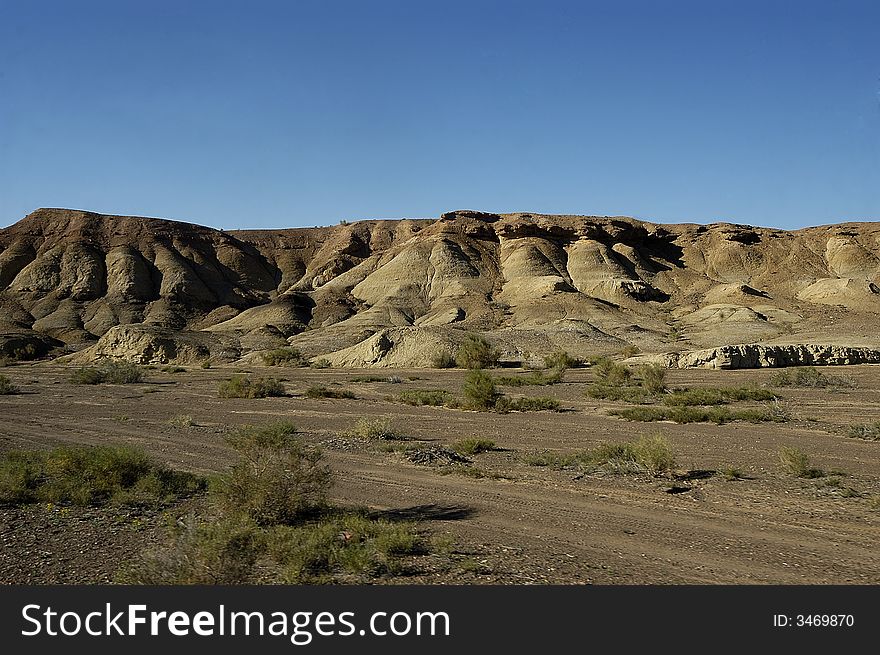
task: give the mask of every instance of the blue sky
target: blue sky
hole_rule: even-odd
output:
[[[727,221],[791,228],[848,220],[880,220],[880,2],[643,2],[337,1],[242,2],[0,1],[0,225],[11,224],[39,206],[80,208],[109,213],[169,217],[223,228],[316,225],[363,218],[431,217],[455,208],[633,216],[661,222]]]

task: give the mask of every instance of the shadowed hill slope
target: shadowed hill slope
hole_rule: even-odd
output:
[[[875,328],[880,310],[880,224],[850,223],[789,231],[721,223],[709,225],[660,225],[622,217],[554,216],[521,213],[501,215],[471,211],[450,212],[435,220],[366,221],[329,227],[274,230],[221,231],[182,222],[42,208],[0,232],[0,348],[8,355],[28,344],[35,354],[60,346],[83,351],[82,356],[131,356],[145,361],[218,357],[232,360],[254,351],[291,343],[310,355],[341,352],[338,364],[422,363],[437,348],[454,347],[465,330],[483,332],[512,359],[527,359],[562,347],[578,355],[619,349],[629,342],[648,352],[670,352],[748,342],[781,343],[815,342],[880,347]]]

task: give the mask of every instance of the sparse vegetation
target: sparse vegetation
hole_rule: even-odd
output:
[[[496,401],[494,407],[495,411],[505,413],[513,411],[518,412],[543,411],[547,410],[552,411],[558,411],[560,403],[557,399],[549,397],[529,397],[509,398],[505,396],[501,396]]]
[[[513,386],[517,387],[524,386],[544,386],[556,384],[562,382],[564,375],[564,369],[553,369],[549,374],[542,371],[534,371],[526,375],[514,376],[498,376],[495,380],[497,385],[506,386]]]
[[[849,437],[872,441],[876,441],[880,440],[880,421],[876,421],[872,423],[862,424],[849,426],[846,431],[846,433]]]
[[[115,360],[105,360],[97,365],[77,369],[71,376],[70,381],[76,384],[94,385],[101,384],[129,384],[142,382],[145,375],[142,367],[130,362]]]
[[[684,423],[707,422],[721,424],[733,421],[742,421],[754,423],[763,422],[782,422],[788,419],[768,409],[741,409],[735,410],[724,407],[665,407],[649,406],[647,407],[635,407],[611,410],[611,414],[633,421],[651,422],[658,421],[670,421],[678,423]]]
[[[546,368],[561,371],[563,371],[569,368],[573,368],[581,365],[581,361],[577,358],[571,356],[568,352],[560,350],[544,357],[544,364]]]
[[[494,408],[497,401],[503,396],[497,389],[493,377],[485,371],[479,368],[474,368],[467,373],[462,391],[469,405],[477,409],[484,410],[489,410]]]
[[[19,393],[19,389],[8,377],[4,375],[0,375],[0,395],[11,395]]]
[[[756,387],[732,387],[710,388],[695,388],[675,390],[663,398],[664,404],[671,406],[699,406],[720,405],[735,401],[772,401],[777,399],[778,395],[769,390]]]
[[[627,386],[631,381],[633,376],[630,368],[622,364],[620,364],[607,357],[601,357],[594,361],[592,368],[598,382],[603,385],[618,386]]]
[[[355,383],[382,383],[380,382],[396,384],[402,383],[402,379],[398,376],[384,376],[369,375],[365,376],[358,376],[350,379],[350,382]]]
[[[451,396],[450,392],[443,390],[411,390],[401,393],[399,396],[400,401],[410,405],[417,406],[429,405],[430,406],[443,406],[450,400]]]
[[[332,364],[329,359],[325,358],[320,358],[310,363],[310,367],[314,369],[324,369],[331,368]]]
[[[454,355],[448,350],[444,349],[437,352],[432,359],[432,368],[443,369],[454,368],[456,365],[456,360]]]
[[[404,558],[428,552],[429,544],[412,522],[391,522],[364,511],[328,507],[326,499],[332,477],[319,452],[302,444],[289,422],[241,429],[229,439],[242,460],[220,479],[211,493],[214,508],[202,519],[191,516],[187,521],[178,523],[166,547],[143,554],[137,562],[117,578],[119,582],[139,584],[236,584],[249,582],[318,583],[340,580],[359,580],[404,572]]]
[[[803,450],[795,447],[782,447],[779,452],[779,459],[781,467],[785,472],[800,478],[806,478],[811,479],[824,477],[826,474],[822,469],[813,467],[809,457]]]
[[[218,394],[220,398],[249,398],[280,397],[286,394],[285,386],[275,378],[265,378],[259,377],[253,378],[240,374],[232,376],[229,380],[221,381],[218,386]]]
[[[459,347],[455,355],[455,360],[458,367],[470,369],[482,369],[497,366],[500,355],[499,351],[491,346],[485,338],[479,335],[472,334],[468,334],[463,342]]]
[[[577,468],[590,472],[598,472],[618,474],[630,474],[647,473],[651,475],[659,475],[671,471],[675,465],[675,457],[668,440],[660,434],[648,437],[642,437],[638,441],[615,444],[601,444],[594,449],[563,455],[551,453],[536,453],[525,457],[526,463],[532,466],[545,466],[556,469]]]
[[[494,441],[489,439],[477,438],[468,438],[457,442],[452,445],[452,449],[463,455],[473,455],[491,451],[499,450]]]
[[[169,425],[179,428],[185,428],[194,426],[196,424],[191,415],[187,415],[181,414],[173,417],[168,421]]]
[[[308,361],[297,348],[290,347],[288,348],[280,348],[271,350],[261,353],[261,358],[266,366],[306,366]]]
[[[17,504],[39,502],[81,505],[103,505],[109,503],[131,505],[160,505],[205,489],[205,480],[189,473],[175,471],[154,462],[141,450],[125,446],[68,446],[45,451],[16,451],[7,453],[0,458],[0,504]]]
[[[841,388],[854,386],[851,380],[838,376],[822,373],[812,366],[805,366],[782,371],[771,377],[770,386],[781,387],[814,388],[823,388],[834,387]]]
[[[654,394],[660,394],[666,391],[666,387],[665,381],[666,377],[666,369],[658,364],[645,364],[639,368],[642,388],[649,393]]]
[[[656,397],[652,394],[639,386],[615,386],[607,384],[593,383],[587,386],[586,395],[593,398],[616,401],[621,401],[633,404],[649,404],[655,401]]]
[[[320,385],[309,387],[305,392],[306,398],[317,399],[355,399],[356,397],[354,393],[348,390],[342,389],[335,389]]]
[[[352,435],[367,439],[405,441],[409,438],[395,428],[394,429],[392,418],[387,416],[379,417],[361,417],[351,431]]]

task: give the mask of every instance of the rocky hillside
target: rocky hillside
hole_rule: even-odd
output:
[[[369,221],[319,228],[225,232],[181,222],[42,208],[0,232],[0,347],[7,354],[41,354],[51,348],[83,351],[81,357],[130,356],[146,361],[240,358],[253,351],[291,343],[310,355],[325,355],[340,365],[424,365],[439,347],[453,347],[466,331],[483,332],[512,359],[526,359],[561,347],[580,355],[619,349],[631,343],[646,352],[675,352],[742,343],[818,343],[873,348],[880,345],[876,328],[880,309],[880,223],[850,223],[790,231],[720,223],[709,225],[659,225],[622,217],[559,216],[455,211],[434,220]]]

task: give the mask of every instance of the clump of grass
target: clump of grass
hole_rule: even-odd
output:
[[[141,450],[125,446],[59,447],[49,451],[18,451],[7,453],[0,458],[0,504],[19,504],[37,502],[67,503],[78,505],[103,505],[108,503],[134,505],[160,505],[205,489],[206,480],[189,473],[175,471],[154,462]]]
[[[841,387],[850,387],[854,386],[851,380],[838,376],[822,373],[812,366],[805,366],[779,372],[770,378],[770,386],[783,387],[814,388]]]
[[[500,376],[496,377],[496,384],[503,386],[513,386],[517,387],[524,386],[544,386],[556,384],[563,381],[564,373],[564,369],[553,369],[549,374],[541,371],[534,371],[526,375],[514,376]]]
[[[20,389],[5,375],[0,375],[0,395],[11,395],[19,393]]]
[[[383,376],[369,375],[367,376],[358,376],[350,379],[350,382],[355,383],[378,383],[382,382],[387,383],[398,384],[402,382],[402,379],[398,376]]]
[[[876,421],[873,423],[854,425],[848,427],[846,433],[849,437],[872,441],[876,441],[880,440],[880,421]]]
[[[203,361],[200,365],[202,369],[211,369],[212,367],[212,361],[210,359]]]
[[[483,337],[475,334],[468,334],[456,352],[455,359],[457,366],[461,368],[474,369],[481,369],[497,366],[500,355],[499,351],[491,346],[487,340]]]
[[[567,454],[537,453],[528,456],[524,459],[529,466],[547,466],[555,469],[576,468],[593,472],[597,471],[616,474],[630,474],[647,473],[653,475],[659,475],[671,471],[675,466],[675,459],[673,451],[667,439],[661,435],[642,437],[638,441],[614,444],[601,444],[594,449]]]
[[[640,383],[643,389],[649,393],[654,394],[662,394],[666,389],[665,378],[666,380],[666,369],[662,366],[658,364],[645,364],[639,368],[639,372],[641,379]]]
[[[495,451],[499,449],[493,440],[473,437],[461,440],[451,445],[452,449],[463,455],[473,455],[491,451]]]
[[[768,409],[750,409],[732,410],[725,407],[685,407],[636,407],[612,410],[611,414],[633,421],[649,422],[660,421],[672,421],[678,423],[684,423],[707,422],[721,424],[733,421],[742,421],[754,423],[763,422],[782,422],[788,419],[784,416],[775,414]]]
[[[454,368],[456,365],[456,360],[454,355],[447,349],[444,349],[439,351],[433,356],[431,364],[433,368],[442,369]]]
[[[451,396],[450,392],[443,390],[411,390],[403,392],[399,396],[399,400],[409,405],[420,406],[426,405],[431,406],[443,406],[448,402]]]
[[[623,348],[618,352],[619,356],[625,359],[633,357],[641,352],[640,348],[632,344],[629,344]]]
[[[97,365],[77,369],[71,376],[70,381],[75,384],[95,385],[100,384],[129,384],[141,382],[144,378],[144,369],[140,366],[130,362],[115,360],[105,360]]]
[[[770,390],[754,387],[723,387],[721,388],[701,388],[679,389],[663,397],[664,404],[671,406],[697,406],[720,405],[735,401],[775,401],[779,396]]]
[[[485,371],[479,368],[474,368],[467,373],[462,390],[464,396],[470,406],[484,411],[494,408],[497,402],[502,395],[497,389],[495,382],[492,376]]]
[[[285,386],[275,378],[249,377],[240,374],[232,376],[229,380],[221,381],[218,385],[218,394],[220,398],[249,398],[280,397],[286,394]]]
[[[550,397],[529,397],[509,398],[502,396],[495,401],[494,410],[504,413],[512,411],[522,412],[537,411],[558,411],[560,403],[557,399]]]
[[[607,357],[600,357],[593,362],[593,369],[597,381],[603,385],[618,386],[627,386],[631,381],[633,376],[632,371],[629,367],[618,363]]]
[[[310,363],[310,367],[314,369],[324,369],[331,368],[332,364],[329,359],[325,358],[320,358]]]
[[[308,362],[299,349],[291,347],[289,348],[278,348],[261,353],[261,358],[266,366],[305,366]]]
[[[732,466],[728,466],[719,470],[719,472],[726,480],[731,481],[739,480],[744,479],[745,475],[742,470],[737,467]]]
[[[561,371],[579,366],[583,363],[577,358],[572,356],[566,351],[560,350],[544,357],[544,364],[546,368]]]
[[[779,452],[779,459],[780,465],[785,472],[800,478],[806,478],[811,479],[824,477],[826,475],[823,470],[812,466],[809,456],[801,449],[794,447],[782,447]]]
[[[173,417],[169,419],[168,424],[174,427],[181,428],[185,428],[195,426],[196,424],[192,416],[188,415],[181,414]]]
[[[393,425],[392,417],[384,416],[380,417],[361,417],[351,431],[351,435],[373,440],[386,440],[401,441],[408,440],[408,437],[396,429]]]
[[[323,398],[328,399],[354,399],[356,398],[355,394],[348,390],[342,389],[334,389],[321,385],[309,387],[305,392],[306,398],[319,399]]]

